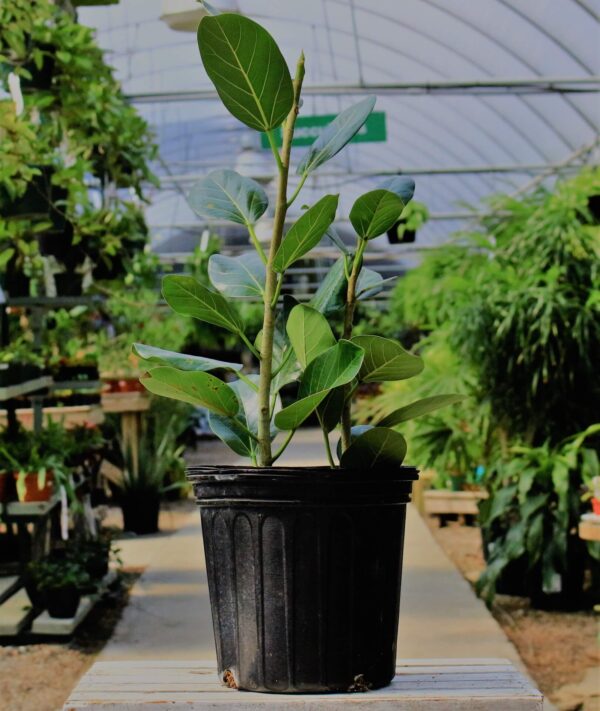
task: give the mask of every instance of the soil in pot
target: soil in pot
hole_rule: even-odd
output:
[[[29,473],[22,477],[22,481],[24,485],[24,491],[19,494],[19,499],[22,503],[31,502],[42,502],[49,501],[53,492],[53,485],[54,477],[52,472],[46,472],[45,485],[41,488],[38,487],[38,473]],[[21,476],[17,473],[14,473],[13,476],[16,484]]]
[[[120,504],[123,516],[124,531],[131,532],[141,535],[153,534],[158,532],[158,525],[160,505],[160,495],[155,492],[148,492],[146,493],[136,492],[124,494],[121,498]]]
[[[74,585],[70,585],[59,588],[48,588],[45,592],[45,600],[47,609],[50,617],[61,619],[70,619],[74,617],[77,611],[80,602],[81,596],[79,589]]]
[[[240,689],[276,693],[342,692],[388,686],[395,674],[395,668],[405,515],[416,470],[406,467],[390,471],[364,471],[286,468],[268,469],[199,467],[188,471],[200,507],[218,664],[221,678]]]

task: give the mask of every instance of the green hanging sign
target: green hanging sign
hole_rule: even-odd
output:
[[[332,120],[336,118],[336,114],[326,114],[328,115],[298,116],[292,146],[310,146],[321,132]],[[350,142],[356,143],[365,142],[383,142],[387,141],[386,118],[385,112],[373,112],[362,127]],[[273,130],[277,145],[282,146],[282,126]],[[263,148],[268,149],[270,145],[267,136],[264,132],[261,136],[261,143]]]

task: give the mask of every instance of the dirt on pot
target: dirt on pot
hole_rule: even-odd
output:
[[[531,676],[544,694],[562,711],[597,711],[600,707],[600,686],[598,682],[600,659],[600,647],[598,643],[600,628],[598,617],[593,611],[571,612],[552,612],[531,609],[527,598],[497,595],[491,612],[518,651]],[[429,518],[428,523],[435,538],[466,579],[473,584],[484,568],[480,528],[452,523],[443,528],[439,527],[434,518]],[[596,684],[588,682],[595,674]]]

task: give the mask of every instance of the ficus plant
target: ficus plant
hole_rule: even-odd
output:
[[[406,453],[406,441],[393,427],[405,421],[461,399],[454,395],[434,396],[397,409],[374,425],[351,427],[351,399],[359,384],[411,378],[423,370],[422,358],[406,351],[398,342],[375,335],[352,336],[356,302],[378,292],[384,281],[379,274],[363,266],[363,258],[370,241],[386,232],[397,221],[414,192],[414,180],[394,175],[379,187],[357,198],[349,217],[356,234],[355,247],[349,250],[333,230],[339,195],[329,193],[307,208],[285,233],[287,211],[297,199],[308,177],[343,149],[364,124],[375,105],[375,97],[365,98],[342,112],[325,128],[296,166],[297,185],[290,191],[291,150],[305,70],[304,54],[298,59],[294,79],[276,42],[265,29],[247,17],[211,12],[201,20],[197,34],[203,65],[227,110],[247,126],[268,136],[278,173],[276,201],[270,245],[265,250],[256,236],[256,223],[267,210],[268,198],[260,184],[231,170],[215,170],[193,186],[188,201],[197,214],[206,219],[228,220],[246,227],[255,252],[235,257],[212,255],[208,269],[212,289],[189,276],[169,275],[163,279],[163,296],[175,312],[225,329],[240,338],[259,361],[259,375],[244,373],[240,364],[175,353],[137,343],[133,348],[147,370],[141,379],[148,391],[208,408],[211,430],[238,454],[249,457],[256,466],[269,467],[280,457],[297,429],[315,412],[321,426],[330,466],[336,466],[328,435],[338,427],[342,433],[337,452],[341,468],[400,466]],[[342,253],[308,304],[280,294],[287,271],[327,235]],[[235,301],[249,298],[260,299],[264,308],[262,328],[255,340],[249,339]],[[297,400],[282,408],[280,390],[292,381],[299,381]],[[210,371],[229,371],[233,378],[225,383]],[[327,318],[338,322],[342,314],[341,333],[335,333]],[[276,145],[274,130],[282,126],[282,148]],[[284,432],[283,443],[275,449],[274,439]]]

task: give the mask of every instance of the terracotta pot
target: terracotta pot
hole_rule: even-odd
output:
[[[25,475],[24,480],[25,489],[23,495],[19,494],[19,501],[23,503],[32,502],[42,502],[49,501],[53,492],[53,484],[54,478],[53,474],[50,470],[46,475],[45,486],[41,489],[38,488],[38,473],[29,473]],[[19,473],[14,473],[15,484],[19,479]],[[18,484],[17,490],[20,488]]]

